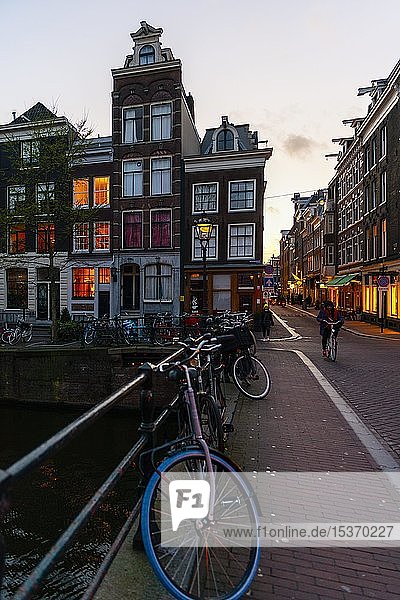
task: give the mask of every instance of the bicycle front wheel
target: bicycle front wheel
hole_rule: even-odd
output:
[[[268,371],[263,363],[255,357],[245,354],[237,358],[233,366],[233,377],[236,387],[246,396],[252,399],[262,399],[269,393],[271,385],[271,380]]]
[[[330,347],[330,358],[332,361],[336,361],[337,353],[337,340],[335,336],[333,336],[331,340]]]
[[[184,521],[185,529],[192,540],[197,540],[199,535],[205,535],[202,546],[195,541],[192,545],[161,545],[161,515],[168,520],[168,515],[161,511],[161,497],[165,497],[165,490],[162,491],[161,482],[167,473],[176,473],[187,481],[198,479],[195,475],[207,472],[204,453],[199,449],[188,449],[166,459],[152,476],[146,488],[143,498],[141,514],[141,523],[143,543],[150,563],[160,581],[172,595],[180,600],[239,600],[248,589],[256,573],[259,560],[260,548],[257,539],[255,547],[224,547],[219,536],[213,541],[213,523],[218,522],[220,532],[220,526],[232,527],[232,523],[240,523],[242,519],[256,527],[258,523],[257,512],[250,487],[234,466],[225,457],[211,453],[212,469],[217,474],[229,473],[229,480],[216,478],[216,484],[213,522],[199,532],[197,520]],[[170,539],[174,535],[169,528],[166,532]]]
[[[223,451],[224,449],[224,435],[221,414],[213,397],[209,395],[201,395],[198,399],[198,410],[202,433],[207,445],[218,450]]]

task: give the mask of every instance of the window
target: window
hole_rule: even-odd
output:
[[[376,139],[374,138],[371,143],[371,166],[374,166],[376,163]]]
[[[123,248],[142,248],[143,244],[142,221],[142,212],[123,212]]]
[[[232,150],[234,149],[234,137],[232,131],[228,129],[223,129],[218,133],[217,140],[217,151],[221,151]]]
[[[385,257],[387,253],[387,223],[385,218],[381,222],[381,257]]]
[[[74,225],[73,232],[73,251],[76,252],[89,251],[89,223],[78,223]]]
[[[193,187],[193,212],[216,212],[217,210],[218,187],[217,183],[210,183],[206,184],[194,184]]]
[[[368,185],[365,189],[364,196],[365,213],[368,213],[370,209],[370,189]]]
[[[367,230],[366,228],[365,241],[365,258],[366,260],[370,260],[371,256],[371,230],[369,227]]]
[[[151,213],[151,247],[156,248],[167,248],[171,247],[171,210],[153,210]]]
[[[123,161],[123,196],[126,197],[143,196],[143,161]]]
[[[99,284],[110,284],[110,268],[108,267],[100,267],[98,271]]]
[[[386,177],[386,171],[381,173],[380,178],[380,202],[382,203],[386,202],[387,198],[387,194]]]
[[[254,287],[254,277],[246,273],[239,273],[238,276],[238,288],[251,289],[255,288]],[[230,281],[230,275],[228,275],[229,279]]]
[[[139,52],[139,65],[144,65],[151,64],[155,62],[155,51],[154,47],[150,45],[146,45],[141,48]]]
[[[333,265],[334,263],[334,246],[332,245],[328,245],[327,248],[326,261],[327,259],[327,265]]]
[[[372,183],[371,188],[371,210],[375,209],[377,204],[377,196],[376,183],[375,179]]]
[[[154,141],[170,139],[172,136],[172,107],[171,103],[164,103],[151,106],[151,130],[152,140]]]
[[[145,266],[145,284],[144,299],[147,301],[172,301],[172,269],[171,265],[157,263]]]
[[[326,215],[325,226],[325,233],[328,234],[332,234],[334,231],[334,215],[332,214],[328,214]]]
[[[127,108],[123,109],[123,143],[132,143],[139,142],[143,141],[143,107],[136,107],[132,108]]]
[[[359,260],[359,254],[358,241],[358,237],[356,234],[353,238],[353,261],[355,261]]]
[[[171,157],[163,158],[152,159],[151,164],[151,185],[152,195],[163,195],[171,193]]]
[[[237,181],[229,182],[229,210],[254,210],[255,206],[255,180],[249,181]]]
[[[254,224],[243,224],[241,225],[229,225],[229,258],[254,258]]]
[[[218,226],[214,225],[212,230],[211,237],[206,248],[206,258],[211,259],[215,259],[218,257],[217,252],[217,238]],[[203,256],[203,249],[200,241],[197,236],[195,227],[194,226],[192,231],[193,247],[193,260],[202,260]]]
[[[372,254],[372,259],[377,258],[378,254],[378,227],[377,225],[373,225],[373,235]]]
[[[94,200],[93,204],[97,207],[104,206],[109,206],[109,199],[110,179],[107,175],[106,177],[94,177]]]
[[[382,127],[382,128],[380,132],[380,156],[381,158],[385,156],[386,155],[387,147],[387,133],[386,126]]]
[[[85,299],[94,297],[94,268],[72,268],[72,285],[73,289],[72,293],[74,299]]]
[[[36,187],[36,202],[39,214],[51,214],[54,209],[55,188],[54,183],[47,182],[45,183],[38,183]]]
[[[24,166],[34,166],[38,165],[39,161],[39,140],[27,140],[21,142],[21,156],[22,162]]]
[[[7,269],[6,273],[7,285],[7,308],[12,309],[28,308],[28,270],[24,268],[13,268],[11,269]]]
[[[19,209],[23,207],[26,198],[25,191],[25,186],[10,186],[7,188],[8,202],[8,210],[18,212]]]
[[[26,239],[25,224],[21,223],[16,223],[9,226],[9,243],[8,250],[9,254],[25,253],[26,247]]]
[[[231,310],[231,276],[228,274],[214,274],[213,277],[213,310]]]
[[[55,227],[53,223],[45,223],[39,222],[37,228],[37,253],[49,253],[49,251],[53,251],[55,246]]]
[[[73,206],[82,208],[83,207],[89,207],[89,181],[86,177],[82,179],[73,179]]]
[[[110,250],[110,222],[95,222],[93,229],[93,249],[97,251]]]
[[[365,172],[366,174],[369,170],[371,166],[371,150],[369,145],[368,145],[365,150]]]

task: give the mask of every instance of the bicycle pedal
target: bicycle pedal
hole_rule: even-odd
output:
[[[234,425],[231,423],[227,423],[223,425],[223,432],[226,433],[230,433],[234,432]]]

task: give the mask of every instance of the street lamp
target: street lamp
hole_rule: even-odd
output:
[[[206,269],[207,251],[209,244],[213,231],[213,224],[203,213],[202,217],[196,221],[194,221],[196,233],[196,235],[200,243],[202,250],[203,272],[203,297],[202,308],[203,312],[206,312],[207,299],[206,280],[207,280]]]

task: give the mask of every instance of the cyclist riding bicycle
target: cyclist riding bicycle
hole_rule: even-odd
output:
[[[330,322],[339,323],[334,326],[334,333],[337,338],[338,333],[344,322],[344,319],[340,312],[336,309],[332,301],[325,301],[322,305],[321,309],[317,317],[317,320],[320,324],[320,332],[322,344],[322,354],[325,358],[327,356],[327,352],[326,348],[328,339],[331,331],[331,327]]]

